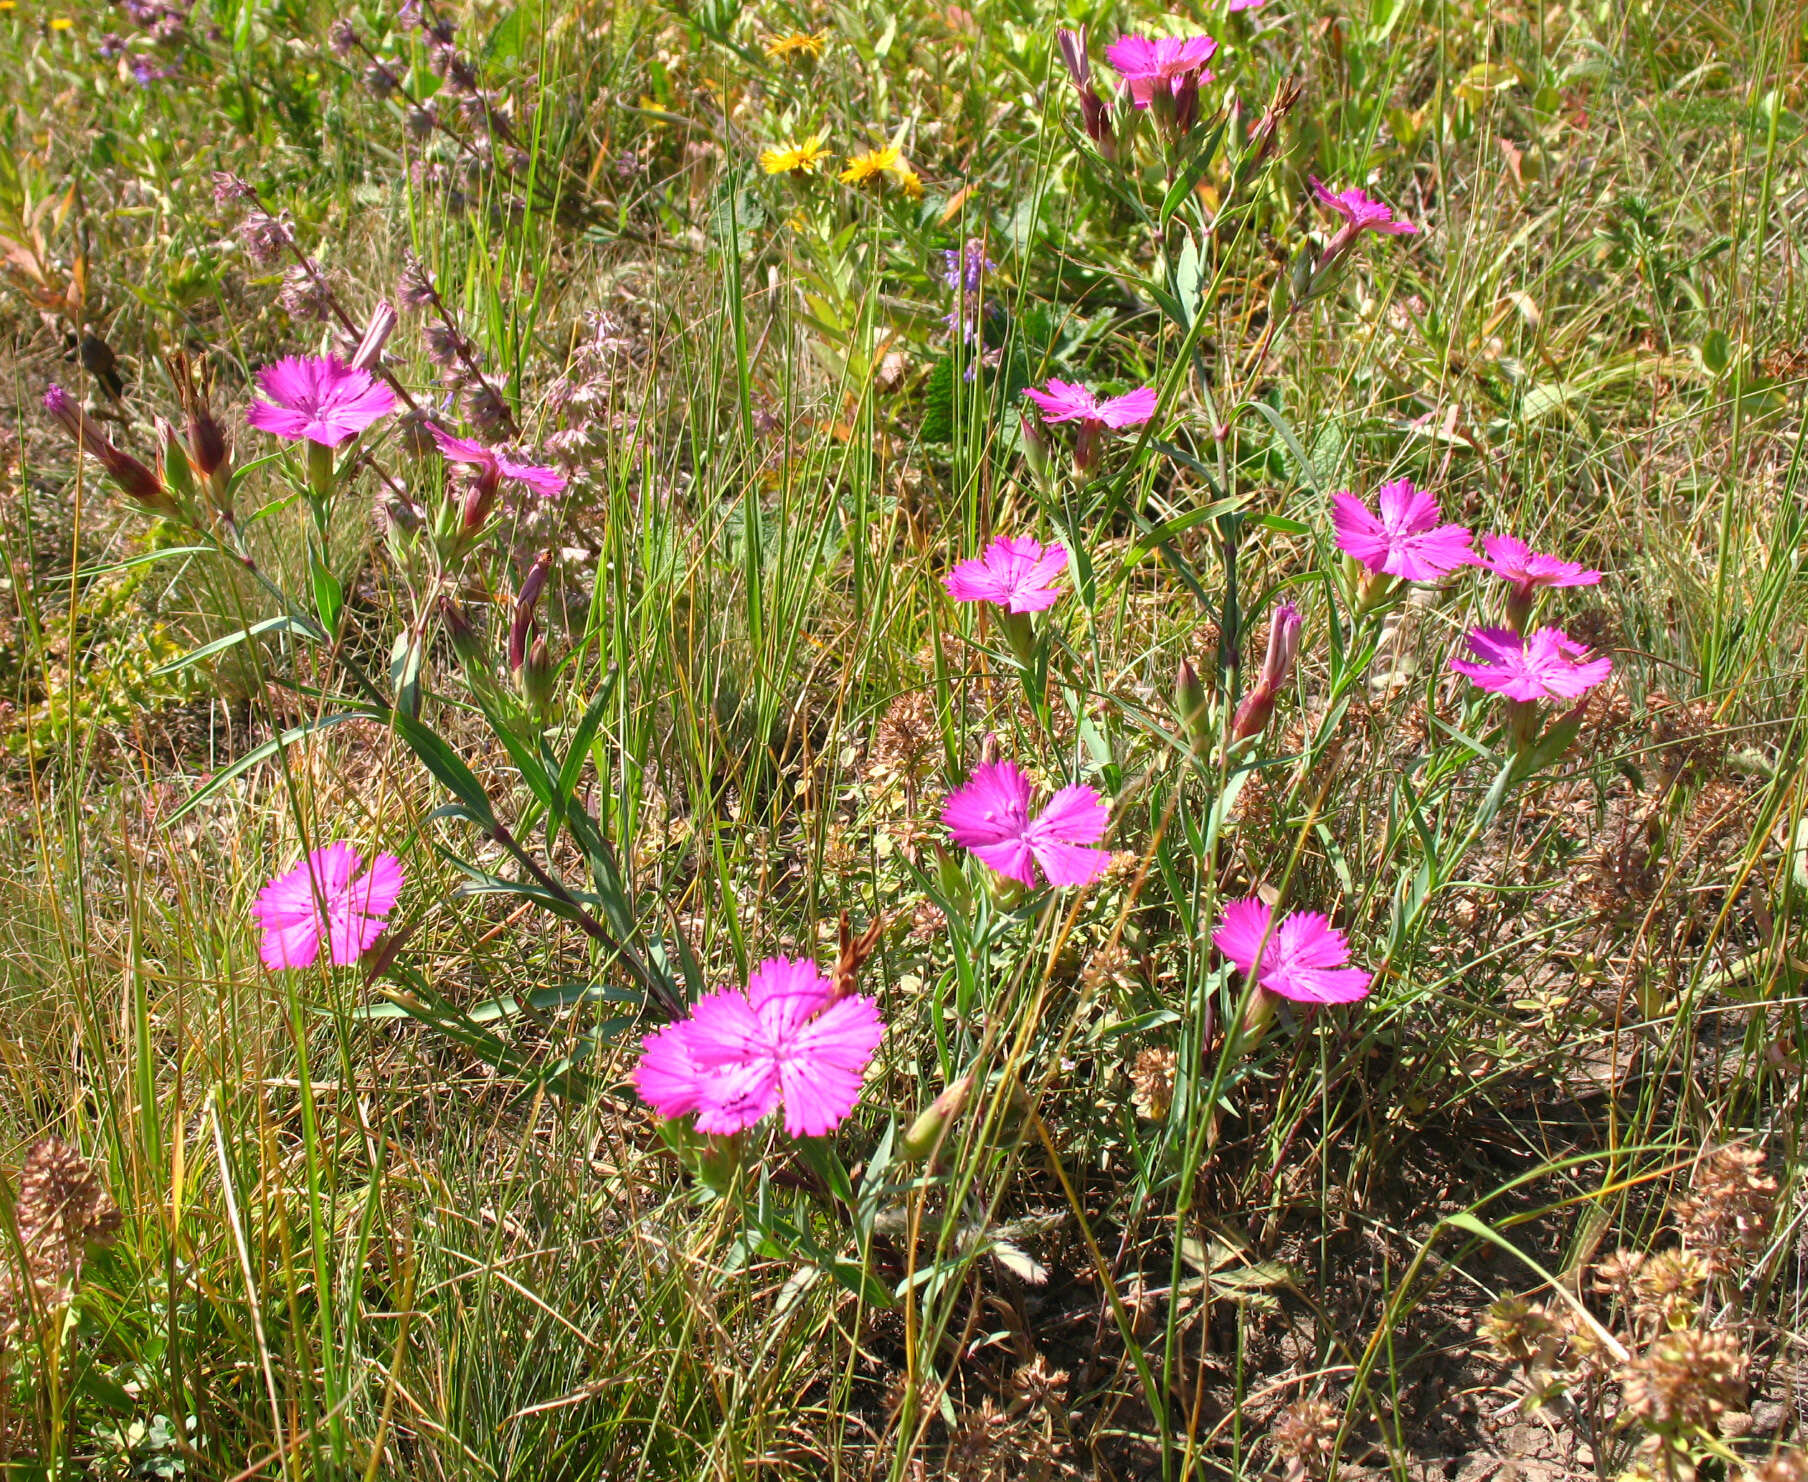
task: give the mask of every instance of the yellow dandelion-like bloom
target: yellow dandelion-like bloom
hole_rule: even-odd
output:
[[[850,157],[838,178],[842,183],[860,185],[898,168],[902,162],[901,154],[894,146],[879,150],[870,150]]]
[[[921,199],[923,192],[922,180],[894,145],[883,149],[871,150],[850,157],[838,178],[844,184],[861,185],[883,176],[888,176],[912,199]]]
[[[768,38],[764,45],[765,54],[773,60],[786,61],[795,58],[819,59],[825,48],[824,37],[804,32],[791,32]]]
[[[820,134],[813,134],[800,142],[791,142],[763,151],[758,158],[764,172],[768,175],[797,172],[808,173],[816,171],[818,164],[830,154]]]
[[[73,22],[70,17],[57,16],[50,20],[49,25],[50,29],[56,31],[66,31],[72,28]]]

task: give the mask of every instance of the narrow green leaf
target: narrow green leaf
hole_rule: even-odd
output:
[[[222,652],[250,639],[269,632],[293,632],[308,640],[315,640],[317,636],[311,625],[302,620],[285,615],[263,620],[203,645],[176,659],[162,665],[152,671],[153,677],[159,677],[183,670],[215,654]]]
[[[326,716],[291,729],[253,748],[213,776],[185,800],[164,822],[165,827],[172,825],[253,766],[313,733],[351,719],[383,719],[379,712],[362,708]]]

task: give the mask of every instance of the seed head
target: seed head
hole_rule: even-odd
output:
[[[1738,1264],[1738,1258],[1756,1253],[1766,1244],[1774,1218],[1777,1181],[1765,1173],[1765,1159],[1762,1150],[1731,1143],[1706,1154],[1696,1165],[1692,1193],[1677,1204],[1676,1213],[1686,1247],[1699,1252],[1713,1270],[1727,1270]]]
[[[110,1242],[121,1226],[121,1215],[90,1165],[75,1148],[55,1137],[45,1137],[31,1147],[21,1171],[14,1212],[20,1244],[32,1279],[45,1301],[66,1301],[74,1288],[88,1249]]]
[[[280,303],[291,318],[301,322],[320,321],[328,316],[332,296],[317,262],[310,259],[306,264],[295,264],[285,271],[283,285],[278,295]]]
[[[273,266],[293,240],[285,218],[271,215],[258,207],[248,211],[235,230],[238,237],[247,254],[258,267]]]
[[[1517,1297],[1506,1296],[1492,1304],[1480,1325],[1480,1333],[1484,1340],[1507,1360],[1528,1366],[1553,1344],[1560,1330],[1545,1304],[1529,1304]]]
[[[1132,1106],[1139,1116],[1152,1121],[1165,1121],[1171,1107],[1175,1084],[1177,1058],[1173,1049],[1163,1046],[1140,1049],[1132,1064],[1130,1072],[1132,1084]]]
[[[1673,1433],[1693,1428],[1717,1434],[1720,1416],[1743,1407],[1745,1399],[1745,1354],[1736,1335],[1724,1330],[1708,1332],[1688,1329],[1661,1334],[1644,1354],[1623,1366],[1619,1374],[1626,1411],[1653,1429]]]
[[[1652,1255],[1642,1265],[1633,1279],[1634,1315],[1643,1324],[1662,1329],[1685,1328],[1693,1322],[1698,1310],[1699,1297],[1711,1272],[1706,1262],[1694,1252],[1679,1247]]]
[[[1797,1449],[1779,1450],[1761,1463],[1746,1472],[1746,1482],[1808,1482],[1808,1451]]]
[[[1324,1476],[1336,1454],[1336,1445],[1341,1419],[1338,1410],[1322,1398],[1302,1398],[1281,1409],[1270,1434],[1278,1457],[1289,1464],[1289,1476]]]

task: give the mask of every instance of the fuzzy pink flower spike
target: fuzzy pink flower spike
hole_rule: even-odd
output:
[[[351,843],[337,842],[313,851],[291,870],[272,879],[260,893],[251,911],[264,933],[260,956],[270,970],[311,965],[317,959],[323,936],[328,944],[331,963],[343,966],[355,963],[382,933],[404,882],[400,861],[386,853],[375,854],[367,871],[358,874],[359,854]]]
[[[873,998],[856,994],[835,999],[833,982],[810,960],[775,957],[758,964],[745,989],[726,988],[697,1001],[690,1016],[647,1037],[633,1077],[638,1091],[658,1115],[670,1119],[696,1112],[697,1131],[728,1135],[752,1126],[783,1104],[786,1132],[795,1137],[825,1135],[839,1125],[857,1103],[865,1071],[885,1029]]]
[[[969,850],[989,868],[1027,887],[1034,884],[1036,865],[1052,886],[1086,885],[1100,877],[1109,865],[1110,852],[1094,846],[1109,825],[1109,811],[1095,790],[1085,786],[1062,787],[1033,821],[1029,815],[1031,788],[1028,778],[1010,761],[980,764],[967,784],[950,795],[941,818],[957,845]]]
[[[249,425],[291,441],[306,440],[331,449],[340,445],[395,409],[395,396],[390,387],[374,379],[369,371],[351,367],[334,356],[318,357],[285,357],[257,373],[259,383],[269,401],[255,401],[247,415]]]
[[[1347,967],[1351,953],[1345,936],[1318,912],[1292,912],[1272,927],[1273,909],[1255,896],[1227,903],[1212,942],[1246,976],[1253,972],[1259,988],[1294,1001],[1317,1004],[1356,1002],[1367,995],[1371,987],[1371,975],[1363,969]]]
[[[1065,591],[1056,582],[1067,569],[1070,555],[1060,543],[1044,548],[1032,537],[1000,537],[993,540],[982,556],[959,562],[943,580],[952,599],[965,602],[984,601],[1000,606],[1012,613],[1026,613],[1048,609]]]
[[[1379,516],[1346,491],[1332,495],[1333,515],[1337,546],[1367,568],[1372,577],[1393,577],[1408,581],[1435,581],[1450,571],[1474,561],[1470,530],[1457,524],[1441,524],[1438,501],[1405,478],[1382,485],[1378,492]]]
[[[1477,686],[1517,702],[1576,699],[1610,676],[1612,664],[1607,656],[1590,656],[1589,649],[1554,627],[1544,627],[1527,636],[1509,628],[1476,628],[1467,637],[1468,646],[1477,657],[1476,662],[1452,657],[1449,668],[1470,677]]]
[[[477,441],[458,438],[431,421],[426,426],[447,461],[477,466],[481,475],[522,483],[544,498],[556,496],[567,486],[568,478],[553,467],[519,462]]]

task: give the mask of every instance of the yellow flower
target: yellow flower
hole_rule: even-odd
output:
[[[50,29],[54,31],[66,31],[72,28],[73,22],[71,18],[59,16],[51,19],[49,23]]]
[[[764,45],[765,55],[774,60],[783,61],[799,57],[818,58],[823,54],[825,42],[823,37],[803,32],[791,32],[769,38]]]
[[[758,159],[766,175],[799,172],[807,173],[814,172],[817,166],[831,152],[825,147],[821,134],[812,134],[801,142],[792,142],[763,151]]]
[[[838,178],[843,184],[862,185],[882,175],[890,176],[910,199],[921,199],[923,192],[921,179],[895,146],[877,150],[872,150],[850,157]]]

